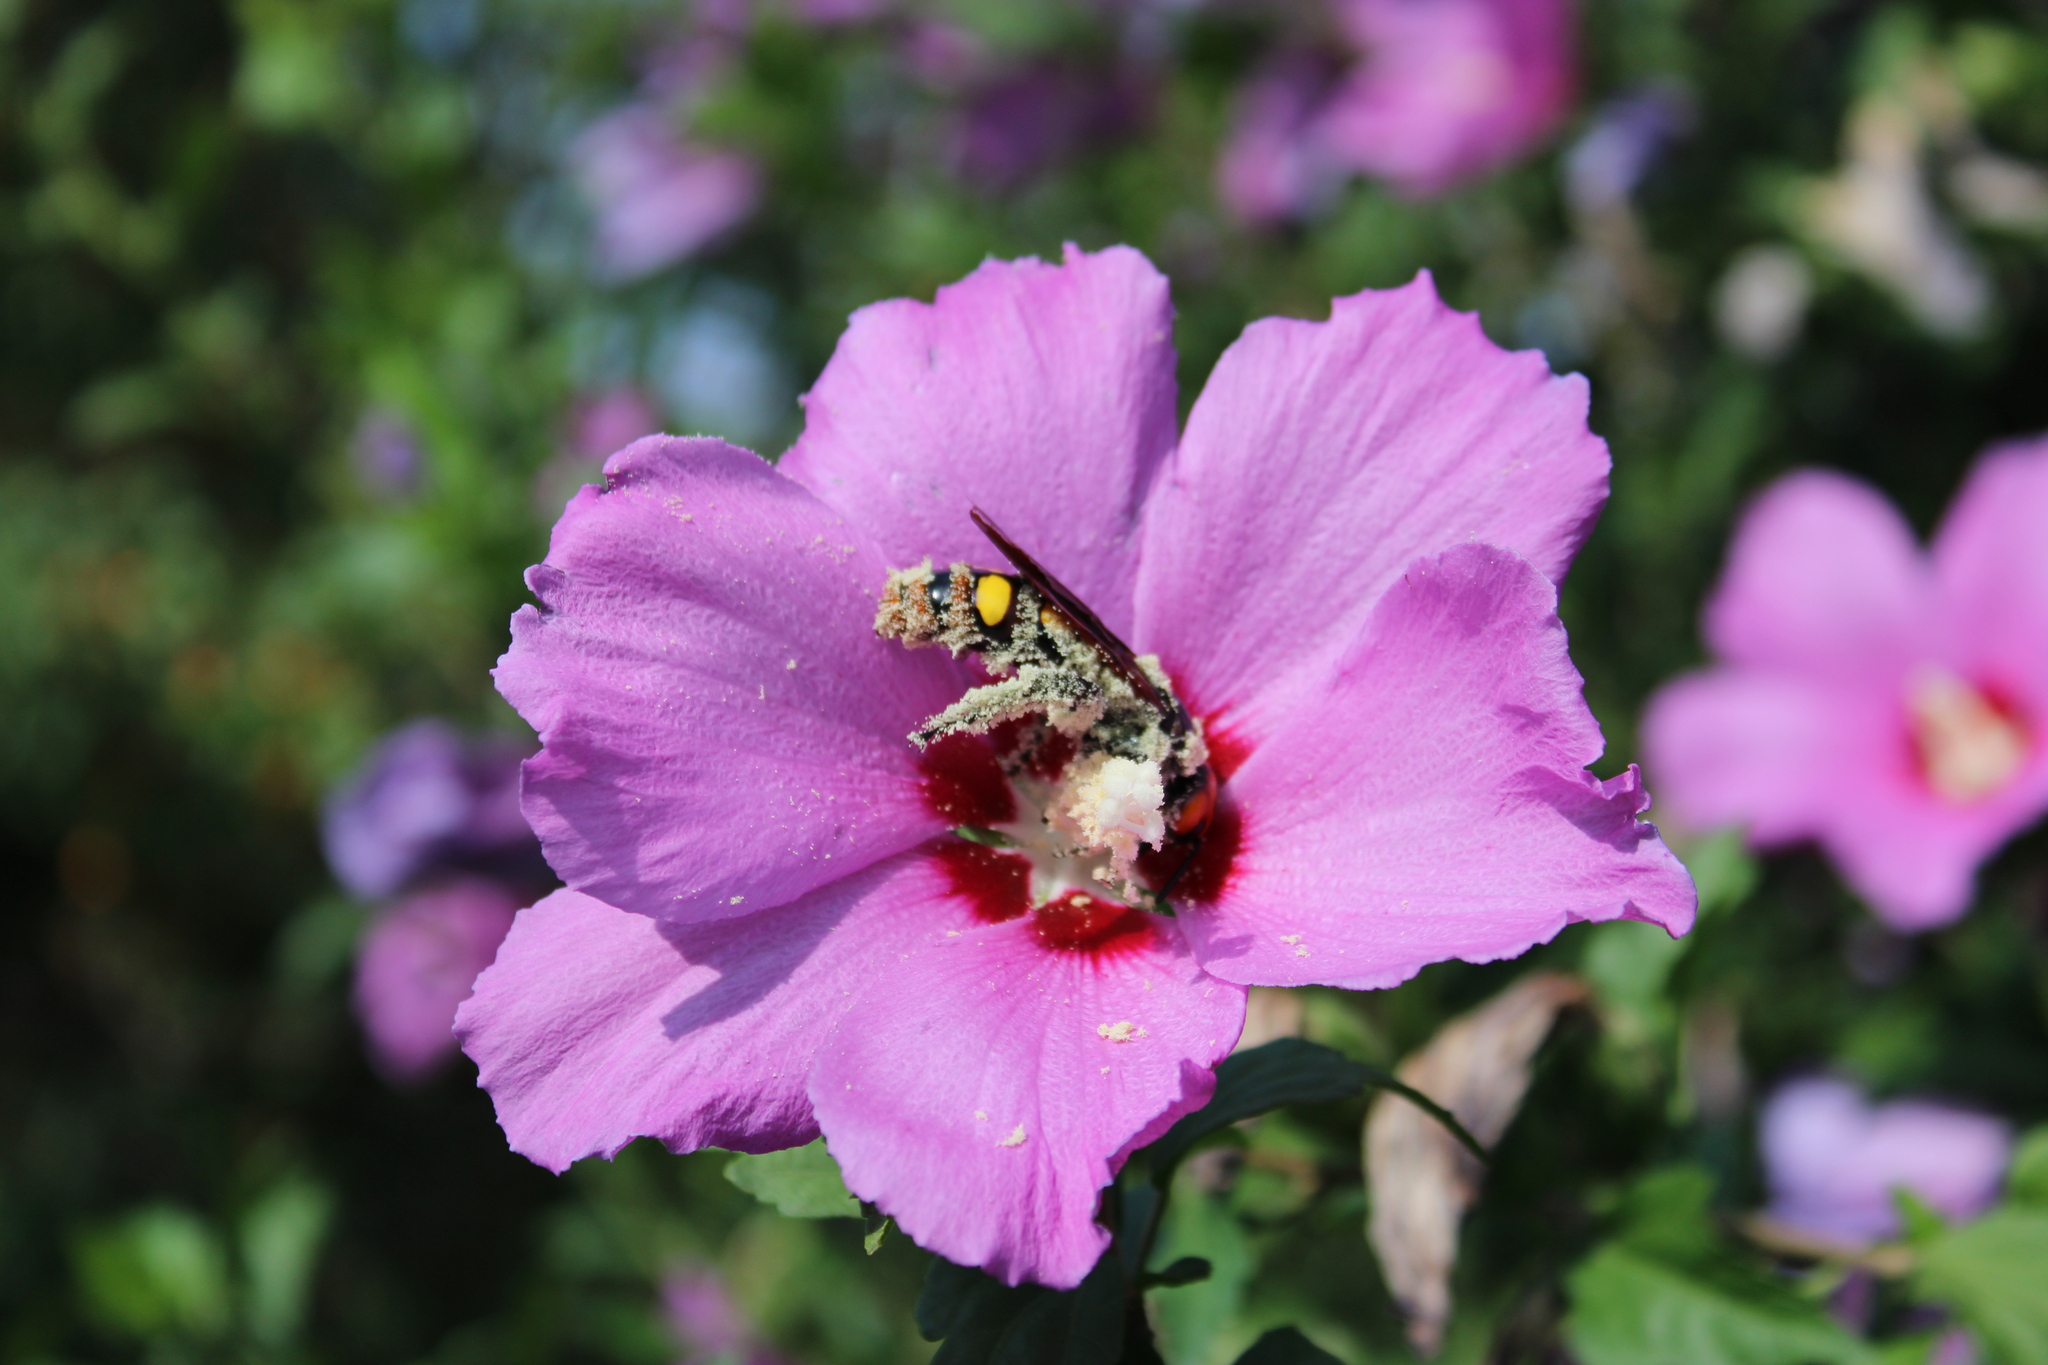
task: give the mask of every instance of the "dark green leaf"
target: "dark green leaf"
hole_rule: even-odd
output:
[[[1162,1270],[1147,1274],[1143,1281],[1143,1287],[1175,1287],[1204,1281],[1209,1278],[1212,1268],[1208,1260],[1200,1257],[1188,1256],[1179,1258]]]
[[[1691,1365],[1874,1365],[1874,1351],[1833,1321],[1819,1305],[1803,1301],[1760,1277],[1752,1284],[1737,1286],[1701,1277],[1625,1244],[1609,1243],[1574,1270],[1567,1283],[1573,1304],[1564,1329],[1572,1352],[1586,1365],[1648,1365],[1652,1362],[1682,1362]]]
[[[1915,1286],[1924,1296],[1947,1305],[1989,1345],[1997,1358],[2018,1365],[2048,1365],[2048,1210],[2007,1206],[1930,1239],[1922,1248]]]
[[[1351,1097],[1371,1086],[1391,1090],[1430,1113],[1483,1162],[1486,1152],[1448,1111],[1382,1069],[1354,1061],[1330,1048],[1290,1036],[1232,1055],[1218,1067],[1216,1092],[1206,1107],[1181,1119],[1148,1150],[1153,1178],[1163,1183],[1194,1143],[1236,1122],[1287,1104],[1317,1103]]]
[[[1317,1346],[1296,1328],[1289,1326],[1271,1330],[1262,1335],[1237,1361],[1235,1365],[1343,1365],[1339,1358]]]
[[[724,1175],[734,1185],[786,1215],[799,1218],[862,1217],[861,1205],[846,1189],[837,1166],[821,1139],[805,1146],[772,1153],[736,1156],[725,1168]]]
[[[1048,1293],[1022,1311],[1003,1334],[989,1358],[991,1365],[1117,1365],[1123,1354],[1125,1327],[1125,1275],[1120,1257],[1106,1253],[1079,1287],[1067,1293]]]
[[[958,1266],[936,1255],[929,1265],[925,1282],[915,1308],[915,1319],[924,1338],[929,1341],[937,1341],[957,1334],[998,1295],[1021,1295],[1031,1292],[1026,1288],[1009,1289],[976,1268]]]
[[[1105,1255],[1083,1283],[1072,1291],[1060,1292],[1037,1286],[1008,1287],[981,1272],[934,1258],[915,1315],[927,1340],[943,1339],[932,1365],[1116,1365],[1124,1359],[1127,1305],[1125,1272],[1119,1256]]]

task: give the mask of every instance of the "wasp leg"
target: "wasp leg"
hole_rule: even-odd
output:
[[[1204,835],[1197,833],[1183,840],[1176,838],[1175,843],[1185,843],[1188,848],[1187,855],[1159,887],[1153,893],[1157,900],[1164,902],[1173,888],[1188,870],[1201,850]]]

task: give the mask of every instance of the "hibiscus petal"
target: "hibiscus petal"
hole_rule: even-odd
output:
[[[1841,699],[1822,684],[1755,670],[1718,670],[1685,676],[1667,685],[1653,698],[1643,717],[1642,736],[1646,763],[1673,818],[1696,830],[1746,823],[1755,841],[1768,845],[1809,837],[1821,826],[1837,794],[1828,778],[1842,743],[1836,739]]]
[[[1943,522],[1932,551],[1954,640],[1960,642],[1962,665],[1984,680],[2010,690],[2034,723],[2038,744],[2048,737],[2048,651],[2048,487],[2048,439],[2007,444],[1984,454]]]
[[[1212,1068],[1228,1054],[1243,1025],[1244,991],[1203,974],[1170,921],[1131,910],[1131,931],[1090,950],[1058,950],[1041,943],[1035,916],[985,924],[933,874],[916,917],[934,928],[927,944],[876,976],[819,1053],[809,1091],[828,1144],[853,1191],[890,1214],[917,1242],[957,1263],[983,1266],[1009,1283],[1031,1280],[1063,1288],[1079,1283],[1111,1240],[1094,1219],[1099,1194],[1128,1153],[1207,1100],[1215,1087]]]
[[[960,674],[939,650],[911,652],[873,635],[874,602],[887,571],[871,544],[815,498],[753,455],[717,441],[651,437],[629,446],[607,464],[607,489],[580,492],[554,530],[547,561],[527,574],[541,605],[514,615],[512,646],[495,671],[500,691],[541,734],[543,751],[526,763],[522,806],[563,881],[619,908],[682,920],[738,915],[784,903],[958,823],[934,812],[906,735],[961,692]]]
[[[1832,773],[1836,806],[1818,837],[1846,880],[1890,926],[1909,933],[1935,928],[1961,917],[1974,897],[1976,866],[2031,817],[2014,818],[2008,790],[2003,799],[1962,806],[1939,800],[1905,773],[1903,763],[1885,763],[1874,754],[1868,761],[1847,765]],[[2038,798],[2039,780],[2030,794]]]
[[[1825,847],[1850,885],[1893,927],[1914,932],[1948,922],[1968,908],[1976,863],[2035,816],[2048,789],[2048,765],[2035,761],[2010,786],[1979,801],[1960,803],[1938,797],[1919,773],[1898,701],[1890,690],[1757,668],[1730,668],[1683,677],[1661,690],[1646,712],[1642,734],[1652,773],[1675,818],[1694,828],[1746,823],[1753,842],[1771,846],[1813,837]]]
[[[1730,550],[1725,573],[1705,612],[1704,633],[1715,652],[1728,662],[1787,669],[1814,678],[1837,678],[1862,684],[1902,678],[1915,662],[1932,654],[1933,584],[1909,527],[1877,492],[1856,481],[1827,471],[1808,470],[1785,477],[1760,496],[1744,516]]]
[[[1683,934],[1692,922],[1696,896],[1683,868],[1638,814],[1648,803],[1633,770],[1604,784],[1582,770],[1603,749],[1599,728],[1584,705],[1550,583],[1525,561],[1492,546],[1465,546],[1417,563],[1384,595],[1358,640],[1326,675],[1313,703],[1277,717],[1224,790],[1243,825],[1228,871],[1184,904],[1179,920],[1208,971],[1247,984],[1385,987],[1447,957],[1479,962],[1514,956],[1576,920],[1644,919]]]
[[[1184,439],[1145,509],[1144,548],[1137,592],[1137,646],[1156,651],[1199,713],[1234,711],[1325,651],[1347,646],[1373,605],[1414,559],[1474,540],[1505,546],[1559,582],[1605,499],[1609,460],[1604,443],[1586,429],[1587,387],[1581,376],[1554,377],[1538,352],[1507,353],[1488,341],[1475,318],[1444,307],[1426,271],[1407,287],[1337,299],[1327,324],[1271,318],[1256,323],[1223,355],[1192,412]]]
[[[1176,394],[1167,281],[1138,253],[1125,247],[1085,255],[1069,245],[1063,265],[990,261],[958,283],[940,289],[933,305],[899,298],[859,310],[805,403],[807,428],[780,468],[875,536],[892,565],[966,563],[1001,568],[1000,556],[967,518],[976,504],[1119,632],[1128,627],[1136,510],[1158,464],[1174,446]]]
[[[478,1070],[513,1150],[558,1173],[583,1156],[611,1157],[636,1137],[654,1137],[677,1153],[710,1146],[762,1152],[803,1144],[818,1135],[804,1087],[812,1057],[860,985],[919,936],[921,928],[892,913],[891,880],[906,875],[906,860],[894,860],[833,885],[795,904],[711,924],[681,925],[619,910],[575,891],[560,890],[519,914],[496,958],[456,1017],[456,1031]]]

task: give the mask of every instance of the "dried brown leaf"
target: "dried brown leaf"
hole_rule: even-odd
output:
[[[1478,1162],[1435,1120],[1397,1095],[1382,1093],[1370,1107],[1363,1135],[1364,1160],[1372,1201],[1367,1233],[1391,1292],[1407,1316],[1409,1339],[1419,1353],[1430,1357],[1440,1348],[1451,1305],[1450,1288],[1460,1222],[1477,1195],[1482,1172]],[[1589,990],[1576,976],[1540,971],[1522,978],[1485,1004],[1451,1021],[1423,1048],[1397,1067],[1399,1078],[1450,1110],[1480,1142],[1490,1147],[1508,1128],[1529,1086],[1531,1061],[1561,1009],[1586,1001]]]

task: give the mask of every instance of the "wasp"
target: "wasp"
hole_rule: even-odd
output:
[[[876,623],[877,632],[912,645],[943,643],[956,655],[974,652],[1000,681],[974,690],[911,735],[921,747],[954,732],[985,732],[999,722],[1033,712],[1047,716],[1055,730],[1079,735],[1082,748],[1157,761],[1164,781],[1164,847],[1185,852],[1179,864],[1154,894],[1162,897],[1190,866],[1215,813],[1218,788],[1199,729],[1154,661],[1142,660],[1076,595],[975,506],[970,518],[1011,565],[1013,573],[955,564],[942,576],[925,564],[892,574]]]

